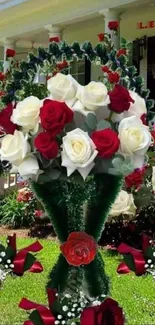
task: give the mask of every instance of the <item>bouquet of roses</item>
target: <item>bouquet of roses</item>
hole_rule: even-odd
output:
[[[108,91],[107,87],[101,82],[91,82],[85,86],[80,85],[69,75],[58,73],[47,81],[47,88],[49,92],[49,97],[41,100],[34,96],[31,96],[17,103],[12,103],[0,113],[1,137],[1,143],[0,154],[1,160],[9,161],[12,166],[12,171],[20,174],[24,180],[31,179],[42,183],[54,179],[61,177],[66,178],[66,170],[67,172],[67,178],[73,174],[81,175],[84,180],[90,175],[97,173],[106,173],[126,176],[131,173],[137,168],[142,169],[147,163],[147,158],[146,153],[152,142],[152,136],[144,122],[147,111],[144,99],[133,91],[129,91],[125,88],[118,84],[115,84],[112,90]]]

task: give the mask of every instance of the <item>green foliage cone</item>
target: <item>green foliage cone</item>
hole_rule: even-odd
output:
[[[74,231],[84,231],[93,237],[97,241],[99,240],[110,208],[118,193],[122,184],[122,177],[105,174],[97,174],[94,176],[90,176],[84,183],[81,178],[58,179],[45,184],[32,183],[32,186],[38,198],[43,204],[48,214],[60,242],[62,243],[66,241],[70,233]],[[100,296],[102,294],[108,295],[109,289],[109,281],[104,270],[104,264],[99,252],[98,252],[93,262],[88,265],[78,267],[74,267],[68,264],[64,257],[60,254],[57,264],[54,267],[49,276],[47,287],[56,288],[61,292],[70,292],[75,295],[78,289],[85,289],[88,295],[94,297]]]

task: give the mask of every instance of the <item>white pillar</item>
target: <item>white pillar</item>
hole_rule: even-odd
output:
[[[100,11],[100,15],[101,13],[104,17],[104,32],[110,35],[111,35],[112,41],[113,41],[116,48],[119,49],[120,47],[120,27],[118,30],[116,34],[115,32],[110,30],[108,26],[109,22],[114,21],[118,21],[120,24],[120,14],[117,12],[113,10],[108,9],[106,10]]]
[[[50,25],[46,25],[44,28],[47,30],[48,30],[49,39],[52,38],[58,38],[60,41],[62,38],[62,31],[61,27],[57,26]]]
[[[11,49],[14,50],[14,41],[13,41],[9,39],[5,38],[6,39],[1,39],[1,41],[4,47],[4,65],[3,63],[4,73],[6,73],[6,72],[9,67],[9,62],[7,62],[6,57],[6,56],[7,49]]]

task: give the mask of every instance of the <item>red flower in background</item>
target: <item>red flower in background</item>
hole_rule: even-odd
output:
[[[56,43],[60,42],[60,38],[58,37],[50,37],[49,40],[49,42],[56,42]]]
[[[118,83],[120,78],[120,75],[116,72],[109,72],[108,75],[108,79],[110,83]]]
[[[96,253],[97,245],[93,237],[88,235],[84,232],[72,232],[69,236],[66,242],[60,246],[61,251],[64,256],[69,264],[71,265],[78,266],[85,264],[85,265],[90,263],[90,262],[94,260]]]
[[[44,212],[41,210],[35,210],[34,215],[39,218],[43,216]]]
[[[15,50],[11,49],[7,49],[6,52],[6,56],[7,58],[12,57],[14,57],[16,54]]]
[[[5,77],[5,74],[1,72],[0,73],[0,81],[4,81]]]
[[[108,66],[102,66],[102,68],[101,68],[104,73],[110,73],[111,71]]]
[[[23,188],[19,190],[18,189],[17,200],[19,202],[28,202],[31,198],[32,200],[33,195],[33,191],[32,193],[28,188]]]
[[[104,41],[104,35],[105,37],[104,33],[100,33],[96,36],[98,36],[98,40],[101,42]]]
[[[146,168],[141,168],[143,169],[137,169],[132,173],[126,177],[125,178],[125,182],[126,186],[128,189],[132,187],[134,187],[139,188],[139,187],[143,182],[144,177],[146,172]]]
[[[127,55],[127,50],[125,49],[120,49],[119,51],[118,49],[117,55],[116,53],[117,57],[120,57],[122,55]]]
[[[91,136],[91,138],[95,145],[97,150],[98,150],[98,155],[103,158],[108,159],[112,157],[118,150],[120,142],[116,132],[115,132],[109,128],[104,130],[98,131],[94,131]]]
[[[108,28],[113,31],[117,31],[119,27],[119,22],[117,21],[112,21],[108,23]]]
[[[109,109],[115,112],[116,113],[121,113],[128,110],[130,108],[130,104],[133,103],[134,103],[134,101],[131,97],[128,90],[125,88],[119,85],[115,85],[114,89],[111,91],[109,93],[110,100]]]
[[[68,67],[68,62],[66,61],[62,61],[64,62],[57,63],[57,67],[60,71],[61,70]]]
[[[121,307],[119,307],[118,303],[114,300],[110,298],[106,298],[100,305],[86,308],[83,311],[81,315],[80,322],[81,325],[124,325],[125,320],[124,319],[123,311]]]
[[[7,134],[13,134],[14,132],[17,128],[17,127],[11,120],[11,116],[14,108],[12,103],[10,103],[10,104],[0,112],[0,125],[4,130]]]
[[[55,139],[52,139],[49,133],[45,132],[42,132],[38,134],[34,141],[34,144],[35,146],[42,155],[48,160],[55,158],[57,156],[59,147],[58,146],[57,141],[56,143]]]
[[[45,100],[43,105],[40,110],[41,125],[44,129],[50,133],[51,137],[51,138],[55,138],[56,136],[57,135],[61,133],[63,129],[66,124],[71,122],[73,118],[74,115],[72,110],[63,102],[61,102],[50,100],[46,99],[48,100]]]

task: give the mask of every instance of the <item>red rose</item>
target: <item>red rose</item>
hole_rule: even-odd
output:
[[[102,66],[102,68],[101,68],[104,73],[110,73],[111,72],[108,66]]]
[[[96,253],[97,246],[93,237],[90,236],[84,232],[72,232],[69,236],[66,242],[60,246],[61,251],[64,256],[69,264],[71,265],[78,266],[85,264],[89,264],[90,262],[94,260]]]
[[[86,308],[83,311],[80,318],[80,324],[83,325],[124,325],[124,317],[122,308],[120,307],[116,301],[110,298],[106,298],[100,305]]]
[[[119,22],[117,21],[112,21],[108,23],[108,28],[113,31],[117,31],[119,27]]]
[[[57,156],[59,147],[58,146],[57,142],[53,139],[51,138],[50,134],[46,132],[42,132],[41,134],[40,132],[34,140],[34,144],[35,146],[42,155],[48,160],[55,158]]]
[[[0,81],[3,81],[5,78],[5,74],[1,72],[0,73]]]
[[[134,103],[134,101],[131,97],[128,90],[125,88],[119,85],[115,85],[114,89],[111,91],[109,93],[110,100],[109,109],[117,113],[121,113],[128,110],[130,108],[130,104],[133,103]]]
[[[50,37],[49,40],[49,42],[56,42],[56,43],[60,42],[60,38],[58,37]]]
[[[15,50],[11,49],[7,49],[6,52],[6,56],[7,58],[12,57],[14,57],[16,53]]]
[[[130,188],[134,186],[134,187],[138,188],[143,182],[144,176],[145,176],[146,168],[140,168],[142,169],[137,169],[132,173],[126,177],[125,178],[126,187],[129,189]]]
[[[40,112],[41,124],[44,129],[50,132],[52,138],[55,138],[55,136],[62,132],[63,129],[66,124],[71,122],[73,118],[74,115],[72,110],[64,103],[46,99],[48,100],[45,100],[43,105],[41,108]]]
[[[116,72],[110,72],[108,75],[108,79],[110,83],[118,83],[120,78],[120,75]]]
[[[142,121],[144,125],[148,125],[147,120],[147,115],[145,113],[139,118],[141,118],[141,122]]]
[[[99,131],[94,131],[91,136],[91,138],[95,145],[99,153],[97,154],[101,157],[107,159],[111,158],[118,150],[120,143],[120,141],[118,137],[116,132],[115,132],[109,128]]]
[[[117,54],[117,57],[120,57],[122,55],[127,55],[127,50],[125,49],[121,49],[117,52],[116,56]]]
[[[4,130],[7,134],[13,134],[14,132],[17,128],[17,126],[12,122],[11,121],[11,117],[13,110],[13,106],[11,102],[10,104],[0,112],[0,125]]]
[[[104,41],[104,33],[100,33],[96,36],[98,36],[98,39],[100,42]]]

